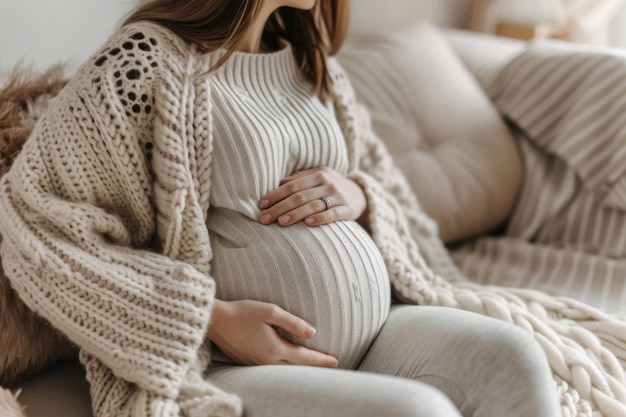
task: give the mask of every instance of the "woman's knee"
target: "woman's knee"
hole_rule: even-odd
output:
[[[495,367],[514,368],[519,372],[535,374],[542,371],[541,375],[547,375],[549,367],[546,355],[534,337],[532,333],[507,323],[501,322],[496,322],[489,326],[485,326],[485,332],[491,332],[487,337],[481,338],[483,344],[482,348],[487,350],[490,354],[484,355],[484,359]],[[482,346],[476,346],[477,350]]]
[[[532,415],[537,416],[553,416],[560,415],[556,389],[547,357],[532,333],[508,323],[486,318],[480,318],[480,332],[465,336],[467,365],[463,367],[467,372],[462,373],[464,382],[459,385],[464,387],[464,401],[457,404],[464,414],[479,416],[501,415],[518,416]]]
[[[518,327],[513,324],[482,316],[476,315],[468,319],[463,327],[467,329],[459,334],[457,349],[462,353],[462,357],[469,366],[474,368],[476,373],[482,373],[485,378],[492,378],[498,375],[505,377],[515,374],[518,381],[526,380],[530,383],[537,383],[551,381],[551,375],[548,361],[545,353],[531,332]]]
[[[482,355],[483,362],[486,368],[483,374],[483,378],[490,381],[485,384],[485,389],[498,393],[498,396],[507,395],[509,400],[495,403],[475,401],[476,410],[475,415],[493,415],[493,410],[507,411],[508,415],[515,416],[533,415],[538,417],[543,416],[556,416],[561,414],[556,388],[546,354],[531,333],[511,325],[494,330],[494,334],[499,336],[488,354]]]
[[[384,335],[388,340],[381,343],[397,343],[398,339],[411,346],[421,346],[423,350],[420,354],[430,357],[450,360],[457,359],[465,363],[477,365],[482,362],[495,366],[497,361],[503,361],[513,366],[521,364],[525,367],[529,364],[547,368],[547,360],[543,351],[531,333],[507,322],[465,311],[446,308],[437,308],[410,306],[404,306],[393,310],[388,321],[394,329],[389,333]]]
[[[555,407],[556,393],[546,355],[531,334],[511,324],[469,312],[451,309],[408,306],[393,308],[386,324],[363,361],[359,369],[405,377],[422,381],[435,386],[451,398],[464,415],[533,415],[542,416],[555,414],[539,412],[542,408],[552,411]],[[522,411],[518,405],[521,401],[531,404]],[[527,408],[532,409],[530,414],[519,414]]]

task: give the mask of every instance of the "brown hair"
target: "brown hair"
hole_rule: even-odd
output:
[[[141,5],[125,20],[124,24],[140,21],[151,21],[166,27],[186,41],[197,46],[202,52],[208,52],[223,48],[228,51],[218,65],[224,62],[236,49],[257,15],[264,0],[147,0]],[[283,39],[291,44],[296,59],[304,75],[315,87],[317,93],[324,96],[330,93],[330,80],[327,68],[327,57],[338,52],[346,36],[349,18],[349,0],[317,0],[313,10],[304,10],[288,7],[279,8],[268,19],[263,36],[263,41],[275,48],[279,39]]]

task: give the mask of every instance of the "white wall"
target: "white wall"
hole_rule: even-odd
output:
[[[353,31],[360,32],[401,26],[414,20],[416,16],[426,16],[441,25],[461,28],[466,26],[468,19],[470,0],[352,0],[355,9],[353,13],[354,21],[352,25]],[[607,30],[601,30],[596,33],[590,33],[582,34],[581,40],[593,41],[594,37],[598,37],[598,41],[614,46],[626,48],[626,1]],[[519,8],[523,1],[519,0],[515,7]]]
[[[463,27],[467,24],[467,19],[470,0],[352,0],[353,9],[352,14],[351,31],[356,32],[373,31],[399,27],[413,22],[420,17],[425,17],[442,26]]]
[[[132,9],[137,0],[0,0],[0,74],[8,72],[20,60],[26,65],[33,65],[41,70],[55,63],[68,61],[71,66],[79,65],[92,54],[103,43],[126,13]],[[352,27],[353,31],[386,29],[410,23],[419,17],[426,17],[441,25],[457,27],[465,27],[470,0],[353,0],[353,14]],[[626,5],[611,28],[611,42],[615,45],[626,47]]]
[[[0,0],[0,74],[8,72],[20,59],[24,65],[31,65],[39,69],[44,69],[53,64],[67,61],[74,68],[89,57],[103,43],[126,13],[136,4],[136,0]],[[398,22],[410,23],[419,16],[428,16],[441,25],[464,26],[468,0],[353,0],[353,27],[357,30],[370,30],[377,28],[397,27]]]
[[[612,24],[610,31],[610,43],[615,46],[624,47],[626,48],[626,3],[618,13]]]
[[[20,59],[24,65],[32,65],[36,68],[43,69],[55,63],[66,61],[74,67],[90,57],[114,30],[118,21],[135,5],[135,0],[0,0],[0,73],[8,72]]]

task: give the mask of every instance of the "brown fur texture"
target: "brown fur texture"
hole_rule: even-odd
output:
[[[0,267],[0,385],[10,386],[27,376],[37,372],[58,361],[74,354],[76,350],[63,336],[52,328],[48,323],[31,312],[23,303],[12,289],[8,280]],[[0,90],[0,176],[5,174],[24,144],[36,122],[45,111],[49,100],[55,96],[65,85],[62,69],[59,65],[42,74],[37,74],[32,71],[17,68]],[[14,396],[7,390],[0,389],[0,417],[22,417],[23,413]]]
[[[16,68],[0,91],[0,176],[4,175],[21,149],[23,144],[29,135],[34,125],[46,108],[48,100],[52,98],[65,86],[66,82],[63,76],[63,69],[60,65],[51,68],[43,74],[37,74],[31,70]]]
[[[0,417],[25,417],[23,410],[23,408],[19,405],[18,400],[19,392],[14,395],[9,390],[0,389]]]

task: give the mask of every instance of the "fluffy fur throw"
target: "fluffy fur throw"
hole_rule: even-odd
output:
[[[16,68],[0,91],[0,177],[7,171],[37,121],[47,107],[48,101],[58,93],[66,84],[63,74],[63,66],[54,66],[41,75],[32,71],[19,68]]]
[[[23,413],[23,409],[19,404],[17,400],[19,393],[14,395],[9,391],[5,389],[0,389],[0,416],[5,417],[25,417]]]
[[[32,313],[22,302],[14,292],[0,267],[0,352],[0,385],[7,386],[26,376],[41,370],[54,362],[72,355],[76,350],[70,343],[43,320]],[[64,86],[63,70],[59,65],[42,74],[18,68],[13,73],[0,91],[0,176],[5,174],[40,116],[45,110],[49,100],[57,94]],[[22,410],[13,394],[6,390],[0,390],[0,416],[4,417],[23,416]]]

